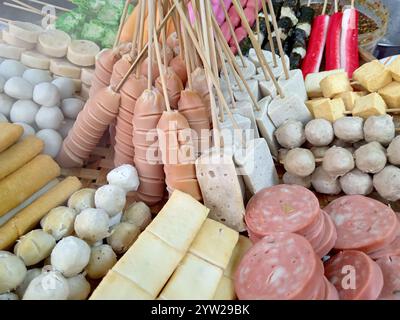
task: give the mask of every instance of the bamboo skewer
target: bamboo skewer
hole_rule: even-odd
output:
[[[32,13],[43,16],[44,14],[40,11],[36,9],[34,10],[28,8],[24,6],[21,6],[7,2],[3,2],[4,5],[10,7],[24,11]]]
[[[119,43],[120,39],[122,30],[125,20],[127,13],[128,8],[130,3],[130,0],[126,0],[125,3],[122,14],[120,20],[118,31],[113,46],[113,50]]]
[[[257,39],[260,43],[260,29],[259,12],[259,0],[256,0],[255,7],[255,15],[256,21],[255,21],[257,37]]]
[[[183,33],[184,51],[186,69],[188,81],[188,86],[190,91],[193,91],[193,86],[191,72],[191,61],[188,49],[189,49],[189,47],[186,30],[184,28]]]
[[[290,78],[289,74],[289,70],[286,63],[285,54],[284,52],[280,35],[280,31],[278,27],[277,21],[273,6],[271,0],[261,0],[264,1],[268,1],[268,5],[272,20],[272,22],[276,36],[278,46],[279,54],[280,52],[281,61],[284,71],[286,79],[288,80]]]
[[[146,53],[149,46],[147,42],[144,47],[139,52],[136,59],[132,64],[130,68],[115,88],[115,92],[118,92],[121,88],[132,72],[136,67],[141,59],[143,58]],[[169,10],[157,29],[157,33],[158,35],[160,31],[176,8],[176,4],[174,4]],[[181,0],[177,0],[179,4],[179,2]]]
[[[41,13],[42,11],[37,8],[34,7],[21,1],[17,0],[10,0],[13,2],[21,6],[25,7],[34,11],[37,11]]]
[[[140,50],[139,47],[139,39],[140,19],[136,19],[135,30],[132,37],[132,44],[131,53],[130,57],[133,59],[136,50],[137,54]],[[143,0],[138,0],[138,1],[137,5],[140,10],[141,7],[141,1],[145,1]]]
[[[163,61],[165,68],[168,66],[167,60],[166,47],[166,35],[165,26],[161,31],[161,40],[163,51],[164,61]],[[164,9],[162,5],[162,1],[160,1],[159,6],[159,13],[160,21],[162,21],[164,17]],[[156,36],[156,40],[157,42],[157,38]]]
[[[245,28],[249,35],[251,41],[261,65],[264,75],[266,79],[269,78],[271,79],[279,94],[281,98],[285,98],[283,92],[281,88],[277,82],[267,62],[266,61],[261,49],[260,45],[255,38],[255,37],[252,31],[246,18],[242,8],[238,2],[236,1],[238,0],[232,0],[232,2],[241,18],[242,22],[242,24]]]
[[[327,7],[328,0],[324,0],[323,8],[322,11],[321,15],[325,15]]]
[[[138,39],[139,37],[138,46],[138,52],[140,52],[142,48],[144,39],[143,35],[144,35],[145,14],[146,10],[146,0],[141,0],[139,10],[140,8],[139,23],[139,28]],[[139,78],[140,72],[140,60],[139,63],[138,67],[136,71],[136,78]]]
[[[227,9],[223,0],[219,0],[220,5],[223,11],[225,16],[225,20],[228,24],[229,29],[232,37],[238,50],[239,55],[241,60],[244,67],[247,67],[241,48],[239,43],[233,26],[228,13]]]
[[[165,70],[161,70],[163,69],[159,44],[157,40],[157,34],[155,28],[153,28],[153,36],[155,40],[154,42],[155,46],[156,55],[157,63],[160,75],[163,93],[167,111],[169,112],[171,111],[170,102],[168,97],[168,93],[166,85],[166,83],[164,75]],[[155,0],[151,0],[149,1],[153,1]],[[151,30],[149,30],[150,34]]]
[[[268,16],[268,12],[266,4],[264,0],[262,2],[261,0],[262,6],[267,32],[268,39],[272,55],[272,56],[274,67],[278,67],[277,62],[275,50],[275,45],[273,41],[272,35],[272,31],[270,25],[269,19]]]
[[[148,54],[148,67],[147,71],[148,75],[148,90],[152,90],[153,78],[153,74],[152,70],[153,62],[153,40],[158,41],[157,38],[153,39],[153,32],[152,32],[154,25],[155,14],[154,9],[154,1],[156,0],[149,0],[148,21],[148,43],[149,47]]]
[[[73,10],[69,9],[56,5],[42,1],[34,0],[28,0],[29,2],[36,3],[38,4],[51,6],[61,11],[70,12]]]
[[[236,109],[237,107],[233,92],[232,87],[232,86],[227,70],[226,63],[224,58],[221,59],[222,70],[227,83],[227,85],[230,97],[231,97],[232,103],[233,108]],[[222,49],[220,44],[217,40],[216,43],[216,47],[219,52],[222,52]]]
[[[338,11],[338,0],[334,0],[334,12],[337,13]]]

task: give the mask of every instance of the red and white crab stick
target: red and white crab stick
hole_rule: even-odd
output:
[[[341,68],[341,45],[342,25],[342,21],[343,13],[338,11],[338,0],[335,0],[335,12],[330,18],[330,20],[327,34],[325,56],[325,70],[335,70]]]
[[[354,2],[353,0],[350,8],[346,8],[343,12],[342,26],[341,45],[341,66],[348,74],[349,78],[351,78],[354,71],[359,67],[358,46],[358,26],[359,12],[354,7]]]

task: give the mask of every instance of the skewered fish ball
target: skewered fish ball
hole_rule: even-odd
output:
[[[392,165],[390,165],[385,167],[382,171],[374,175],[373,180],[373,184],[375,188],[379,194],[381,196],[385,199],[391,201],[396,201],[400,199],[400,169]]]
[[[305,135],[308,142],[315,146],[320,147],[329,145],[333,141],[334,137],[334,132],[332,126],[330,122],[324,119],[314,119],[307,123],[305,127]]]
[[[290,173],[302,177],[310,176],[315,169],[315,160],[314,156],[310,150],[301,148],[296,148],[289,151],[286,156],[284,162],[284,166],[286,171]]]
[[[369,117],[365,122],[363,131],[364,129],[365,140],[368,142],[376,141],[380,143],[385,146],[389,145],[390,142],[394,139],[395,135],[395,127],[393,122],[393,118],[389,115],[385,114],[387,115],[373,116]]]
[[[283,147],[287,149],[291,149],[299,147],[306,141],[303,125],[300,121],[288,120],[283,124],[275,131],[275,135],[279,144]]]
[[[385,167],[387,160],[384,148],[377,142],[371,142],[363,146],[362,146],[355,151],[355,157],[356,167],[363,172],[368,173],[377,173],[381,171]]]
[[[314,189],[318,192],[323,194],[334,195],[338,194],[342,191],[341,190],[340,184],[338,179],[334,178],[327,173],[321,166],[318,166],[314,172],[311,177],[311,183]]]
[[[333,126],[334,130],[335,136],[343,141],[351,143],[355,143],[356,142],[364,139],[363,123],[363,119],[359,117],[342,117],[334,122]]]
[[[52,107],[56,106],[60,104],[60,93],[58,89],[54,84],[50,83],[41,83],[37,85],[36,85],[33,90],[33,100],[40,105],[47,107]]]
[[[310,149],[312,153],[313,153],[315,158],[323,158],[326,152],[329,148],[329,147],[324,146],[326,147],[313,147]]]
[[[354,168],[354,161],[352,153],[346,149],[341,147],[334,146],[327,150],[323,159],[322,167],[330,177],[336,178],[342,176]]]
[[[368,174],[363,172],[358,169],[354,169],[340,178],[340,185],[344,193],[348,195],[367,195],[371,193],[373,189],[372,177]]]
[[[400,165],[400,136],[398,136],[394,138],[387,149],[387,154],[389,162],[394,165]]]

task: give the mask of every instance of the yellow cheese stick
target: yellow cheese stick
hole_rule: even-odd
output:
[[[60,175],[60,168],[56,162],[50,157],[46,155],[39,155],[19,169],[2,180],[0,182],[0,217],[10,210],[16,207],[49,182]]]
[[[22,135],[24,131],[23,127],[15,124],[5,123],[0,123],[0,152],[4,151],[6,149],[16,142]]]
[[[17,143],[6,150],[0,154],[0,180],[7,176],[18,169],[31,160],[36,156],[42,151],[44,146],[44,142],[40,139],[34,136],[29,136]]]
[[[0,228],[0,250],[6,249],[13,245],[16,240],[34,228],[45,215],[52,209],[63,204],[74,192],[80,189],[82,185],[78,178],[74,177],[68,177],[51,189],[45,194],[39,198],[30,205],[21,211]]]

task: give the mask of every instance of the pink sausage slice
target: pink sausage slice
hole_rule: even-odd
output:
[[[319,278],[322,278],[322,263],[316,256],[313,249],[307,240],[303,237],[292,233],[283,232],[279,233],[270,233],[248,250],[237,268],[234,278],[235,290],[239,299],[246,300],[251,299],[264,300],[275,300],[302,299],[310,293],[314,291],[317,285],[320,285]]]
[[[324,212],[326,230],[325,228],[323,239],[319,245],[315,247],[316,253],[321,258],[328,254],[331,251],[335,244],[337,240],[337,232],[334,224],[331,218]]]
[[[383,287],[383,277],[382,272],[377,264],[363,252],[354,250],[349,250],[340,252],[325,263],[325,274],[328,279],[336,288],[339,294],[340,299],[345,300],[374,300],[378,298]]]
[[[265,235],[270,232],[296,232],[300,233],[316,222],[320,214],[320,209],[318,200],[314,194],[309,190],[301,186],[295,185],[288,185],[282,184],[261,190],[254,196],[250,200],[246,208],[245,220],[249,230],[259,236]]]
[[[379,297],[380,300],[400,300],[400,256],[388,256],[377,260],[376,262],[382,270],[384,281],[384,285],[381,293]]]
[[[342,197],[331,202],[325,209],[333,220],[337,230],[338,238],[335,245],[335,249],[343,250],[348,249],[360,250],[366,252],[374,251],[383,247],[389,244],[395,239],[397,230],[397,217],[393,210],[387,206],[375,200],[364,196],[354,195]]]

